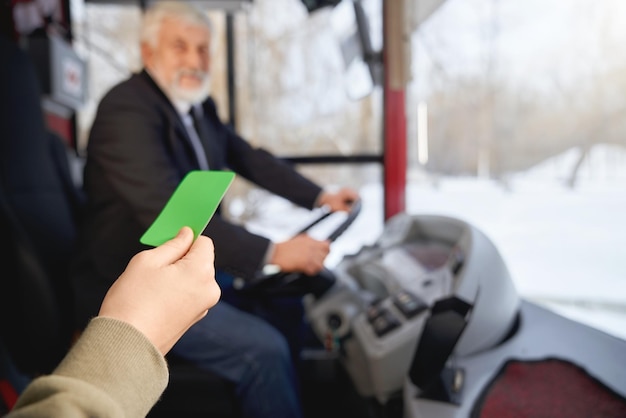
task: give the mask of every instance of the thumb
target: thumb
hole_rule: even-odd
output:
[[[190,227],[184,226],[175,237],[150,251],[151,255],[156,258],[159,265],[167,265],[172,264],[186,255],[194,241],[194,233]]]
[[[200,235],[195,241],[184,257],[185,259],[190,260],[202,260],[210,262],[212,265],[214,258],[214,248],[213,241],[209,238],[205,236]]]

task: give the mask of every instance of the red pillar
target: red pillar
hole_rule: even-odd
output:
[[[405,100],[405,88],[409,70],[407,52],[403,37],[402,17],[405,1],[385,0],[383,4],[383,50],[384,72],[384,130],[383,134],[384,152],[383,164],[384,200],[384,216],[386,220],[398,213],[405,211],[406,207],[407,148],[407,141],[406,136],[407,130]]]
[[[384,209],[385,220],[400,212],[404,212],[406,208],[406,183],[407,161],[405,98],[405,91],[391,89],[386,83],[384,93],[384,187],[385,193],[384,198],[385,202]]]

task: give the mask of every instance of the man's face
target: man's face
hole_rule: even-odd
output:
[[[164,18],[157,42],[157,47],[153,48],[149,45],[143,45],[142,53],[145,65],[166,89],[168,94],[174,99],[192,103],[204,100],[208,94],[210,81],[209,77],[210,57],[210,30],[203,26],[192,25],[178,19],[170,18]]]

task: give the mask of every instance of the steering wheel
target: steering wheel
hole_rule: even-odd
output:
[[[274,274],[257,276],[252,280],[244,282],[243,280],[234,282],[234,287],[240,292],[248,294],[255,294],[259,296],[273,297],[303,296],[306,294],[311,294],[317,298],[324,294],[335,282],[335,275],[328,269],[325,268],[317,274],[312,276],[299,272],[278,272]],[[355,220],[361,210],[361,200],[356,200],[352,205],[347,217],[335,230],[331,232],[327,238],[331,243],[337,239]],[[306,232],[332,214],[334,212],[326,211],[320,216],[297,233],[296,236]]]

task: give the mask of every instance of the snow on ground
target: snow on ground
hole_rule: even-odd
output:
[[[547,165],[563,166],[563,161],[551,161],[543,164],[536,169],[510,178],[506,187],[493,181],[473,178],[430,178],[410,175],[406,193],[407,213],[447,215],[467,221],[482,230],[497,246],[506,262],[518,290],[523,297],[541,304],[571,318],[588,324],[626,340],[626,178],[604,169],[601,178],[589,175],[589,167],[582,167],[581,181],[575,189],[568,188],[558,177],[546,175]],[[363,246],[374,242],[383,230],[382,185],[368,184],[360,190],[363,202],[362,212],[350,228],[334,243],[326,263],[330,269],[346,254],[354,253]],[[269,215],[250,223],[251,228],[277,239],[286,239],[317,216],[313,213],[296,209],[281,199],[267,199],[262,212]],[[312,231],[312,235],[322,239],[342,219],[341,215]],[[567,152],[562,158],[575,159],[575,153]],[[615,153],[610,151],[611,158],[615,159]],[[597,154],[607,150],[603,147]]]

